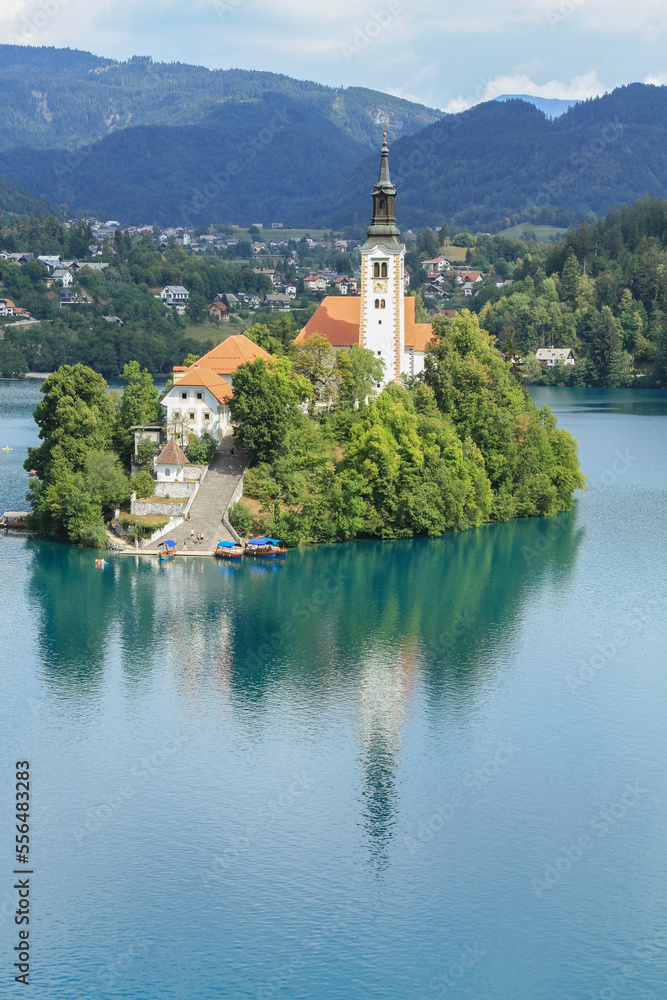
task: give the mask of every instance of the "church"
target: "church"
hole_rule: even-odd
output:
[[[431,324],[418,324],[415,320],[415,298],[405,296],[405,247],[400,241],[400,232],[396,224],[395,206],[397,191],[390,178],[389,153],[385,132],[381,154],[380,174],[373,191],[373,217],[361,250],[361,296],[327,296],[295,340],[298,344],[314,333],[322,334],[335,349],[351,348],[355,343],[371,351],[384,362],[384,383],[399,381],[401,375],[417,375],[423,370],[426,345],[433,337]]]

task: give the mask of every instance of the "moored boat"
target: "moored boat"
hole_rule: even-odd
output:
[[[241,559],[243,556],[243,546],[239,543],[227,541],[221,541],[217,544],[215,555],[220,558],[227,559]]]
[[[24,530],[27,526],[27,520],[30,514],[28,511],[5,511],[0,518],[0,527],[8,529],[15,529]]]
[[[158,558],[160,563],[171,559],[175,557],[177,549],[175,540],[166,540],[158,544]]]
[[[258,539],[250,539],[246,544],[244,551],[244,555],[253,557],[268,558],[286,558],[287,554],[287,549],[282,546],[280,540],[269,538],[260,538]]]

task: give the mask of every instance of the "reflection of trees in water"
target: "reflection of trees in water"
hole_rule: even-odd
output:
[[[574,511],[551,518],[514,521],[430,540],[420,539],[389,543],[367,542],[290,552],[286,565],[244,564],[224,571],[214,560],[188,559],[158,566],[157,560],[117,558],[103,572],[94,567],[94,553],[53,545],[36,544],[31,589],[45,674],[54,684],[87,693],[100,684],[108,648],[119,648],[126,680],[136,685],[165,667],[175,676],[182,694],[195,703],[213,695],[225,704],[245,705],[245,718],[262,728],[261,708],[269,693],[318,713],[336,698],[354,704],[364,821],[377,865],[384,865],[395,821],[397,773],[400,765],[401,735],[413,685],[419,682],[432,709],[442,715],[452,701],[465,708],[511,647],[527,603],[537,601],[544,586],[567,587],[582,537]]]

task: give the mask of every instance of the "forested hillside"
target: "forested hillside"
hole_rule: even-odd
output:
[[[301,102],[368,150],[376,147],[380,124],[385,116],[394,135],[409,134],[440,117],[440,113],[415,103],[364,88],[334,88],[273,73],[233,69],[212,71],[204,67],[177,63],[157,63],[146,57],[135,57],[123,63],[75,50],[4,45],[0,46],[0,149],[25,146],[37,149],[57,148],[70,149],[93,142],[124,128],[144,125],[181,126],[202,123],[222,104],[254,101],[271,92]]]
[[[591,212],[598,216],[623,203],[631,203],[645,194],[663,196],[667,193],[667,88],[636,84],[576,105],[556,120],[549,120],[533,106],[521,101],[487,102],[459,115],[452,115],[418,133],[391,143],[391,172],[400,194],[397,206],[400,223],[413,227],[445,221],[454,226],[493,230],[526,221],[565,225],[582,220]],[[345,180],[299,219],[301,224],[326,223],[333,226],[366,221],[368,214],[368,178],[376,168],[376,157],[371,156],[355,168]]]
[[[557,384],[620,386],[632,383],[634,367],[642,376],[639,382],[667,386],[667,202],[661,199],[643,199],[632,206],[610,213],[605,219],[570,230],[567,238],[547,248],[526,244],[516,247],[514,262],[506,263],[505,241],[492,237],[478,242],[477,255],[483,254],[515,282],[507,291],[487,290],[473,301],[482,326],[494,335],[509,357],[530,357],[539,346],[571,347],[577,358],[577,366],[557,368],[547,378]],[[541,375],[533,356],[522,370],[536,379]],[[500,267],[496,253],[504,252],[504,265]]]
[[[364,156],[366,146],[324,118],[312,105],[272,93],[251,102],[223,104],[203,124],[176,126],[141,126],[116,132],[84,151],[12,149],[0,152],[0,175],[21,183],[31,192],[39,191],[56,204],[66,204],[71,213],[92,212],[128,223],[207,225],[216,222],[286,221],[331,187]]]

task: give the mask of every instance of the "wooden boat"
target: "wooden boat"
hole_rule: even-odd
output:
[[[230,559],[242,559],[243,555],[243,546],[239,543],[227,541],[220,541],[217,546],[215,554],[217,558]]]
[[[274,559],[278,557],[282,558],[286,558],[287,554],[287,549],[282,546],[280,540],[269,538],[262,538],[258,539],[250,539],[246,544],[244,551],[244,555],[258,558],[267,558]]]
[[[158,544],[158,558],[160,563],[167,561],[175,557],[177,549],[175,540],[166,540]]]
[[[7,529],[12,529],[25,530],[27,526],[27,519],[31,513],[27,511],[5,511],[0,518],[0,527]]]

